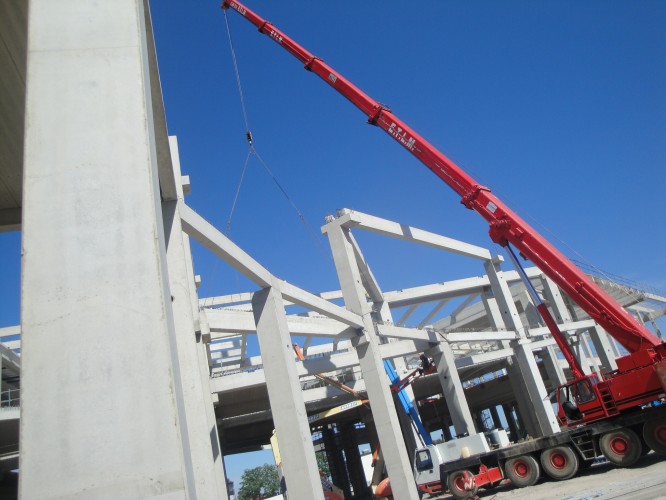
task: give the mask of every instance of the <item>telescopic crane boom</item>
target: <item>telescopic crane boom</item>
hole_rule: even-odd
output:
[[[236,11],[296,58],[303,63],[306,69],[316,74],[356,106],[368,117],[368,122],[382,129],[423,163],[459,195],[464,206],[477,212],[489,223],[489,235],[494,242],[506,247],[515,247],[523,257],[534,263],[600,325],[631,353],[657,348],[666,358],[666,346],[649,330],[626,311],[608,294],[597,285],[560,252],[509,208],[486,187],[481,185],[395,115],[390,109],[373,99],[319,58],[309,52],[280,30],[237,1],[233,0],[223,0],[222,8]],[[583,375],[571,349],[543,303],[537,307],[570,365],[576,378]]]

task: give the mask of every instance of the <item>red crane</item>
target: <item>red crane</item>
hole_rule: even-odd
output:
[[[306,69],[317,75],[361,110],[368,118],[368,122],[379,127],[416,157],[459,195],[464,206],[477,212],[489,223],[489,235],[493,241],[507,248],[510,256],[521,272],[520,266],[511,247],[515,247],[521,255],[535,264],[630,353],[617,360],[618,373],[609,374],[602,383],[593,376],[585,376],[564,336],[544,304],[531,289],[532,295],[537,302],[537,308],[570,366],[576,383],[583,379],[594,387],[597,397],[587,413],[583,412],[583,421],[599,420],[629,407],[649,402],[663,392],[666,385],[666,345],[628,312],[559,251],[493,194],[487,187],[481,185],[394,114],[390,109],[370,97],[318,57],[309,52],[280,30],[237,1],[224,0],[222,8],[236,11],[296,58],[303,63]],[[610,396],[614,400],[609,404],[604,403]]]

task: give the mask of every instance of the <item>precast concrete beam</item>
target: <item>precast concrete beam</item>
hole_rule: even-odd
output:
[[[362,229],[371,232],[404,240],[476,259],[485,260],[490,259],[490,253],[488,249],[470,244],[416,228],[352,210],[348,209],[342,209],[338,218],[332,221],[342,227]]]
[[[431,330],[421,330],[414,328],[409,328],[388,324],[377,324],[377,330],[379,334],[388,337],[411,340],[416,340],[437,343],[440,339],[437,333]]]
[[[290,497],[298,498],[324,499],[313,445],[307,418],[307,414],[296,369],[296,365],[281,295],[279,290],[280,284],[275,279],[275,285],[254,294],[252,301],[270,403],[282,459],[282,467]]]
[[[487,277],[473,277],[443,283],[433,284],[422,286],[387,292],[384,293],[384,300],[393,308],[405,307],[415,304],[445,300],[480,292],[489,285]]]
[[[280,290],[283,297],[303,307],[313,310],[333,319],[335,319],[347,325],[357,328],[363,328],[363,322],[359,316],[320,297],[305,291],[285,281],[279,280]]]
[[[406,356],[412,354],[423,352],[432,346],[429,341],[417,340],[399,340],[399,341],[382,344],[380,346],[381,355],[383,359],[391,359],[400,356]]]
[[[578,330],[590,328],[594,327],[597,324],[591,319],[586,320],[578,321],[573,321],[557,325],[561,332],[572,332]],[[533,337],[538,337],[547,335],[551,335],[551,333],[547,326],[541,326],[543,327],[529,328],[528,331],[528,336]]]
[[[484,342],[509,340],[513,340],[517,338],[517,335],[515,331],[505,331],[489,332],[484,331],[480,332],[455,332],[443,333],[440,335],[450,343],[463,342],[477,342],[479,341]]]
[[[260,287],[268,287],[272,281],[271,273],[217,229],[184,203],[180,202],[179,212],[181,217],[183,230],[190,236]]]
[[[335,337],[352,338],[357,336],[357,329],[335,320],[324,317],[313,317],[288,315],[287,320],[289,325],[290,333],[295,336]],[[255,328],[252,312],[227,310],[223,309],[209,309],[202,312],[207,316],[210,327],[212,339],[224,338],[230,334],[255,334]]]

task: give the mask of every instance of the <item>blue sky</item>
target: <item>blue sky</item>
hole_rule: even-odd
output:
[[[246,4],[392,110],[528,221],[565,254],[619,276],[666,290],[666,264],[663,198],[666,158],[666,2],[657,1],[515,1],[331,2],[295,0],[288,2],[249,0]],[[315,293],[339,288],[325,238],[318,233],[326,215],[347,207],[492,248],[485,221],[462,207],[453,192],[381,130],[368,125],[359,111],[236,13],[228,12],[249,121],[257,150],[304,216],[306,227],[256,158],[250,160],[231,224],[230,238],[277,275]],[[181,163],[193,186],[186,203],[224,231],[248,149],[224,19],[219,2],[160,0],[151,4],[169,132],[179,137]],[[480,264],[369,235],[358,236],[382,288],[389,290],[483,274]],[[0,326],[19,323],[19,234],[0,234],[3,279]],[[256,287],[195,245],[195,272],[203,277],[202,296],[252,290]],[[240,471],[228,461],[230,477],[239,485]]]
[[[504,200],[566,254],[623,277],[666,290],[666,263],[662,205],[666,159],[666,31],[666,4],[658,2],[474,2],[428,1],[415,3],[379,2],[253,1],[247,5],[377,99]],[[315,236],[326,215],[344,206],[489,247],[486,223],[462,207],[452,191],[379,129],[368,125],[360,112],[234,11],[228,13],[249,122],[256,148],[314,231],[308,230],[258,161],[250,159],[231,224],[230,237],[277,275],[314,292],[336,289],[338,284],[323,236]],[[161,1],[152,7],[169,130],[179,137],[183,170],[191,177],[193,194],[186,201],[220,229],[225,229],[247,152],[245,129],[223,16],[214,3]],[[387,290],[482,274],[479,264],[377,237],[358,235],[381,286]],[[248,282],[195,248],[195,268],[203,277],[202,296],[254,289]],[[272,459],[269,454],[262,457],[227,457],[228,474],[239,485],[235,469]]]

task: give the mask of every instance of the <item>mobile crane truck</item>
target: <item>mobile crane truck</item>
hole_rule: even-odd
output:
[[[479,213],[489,224],[489,235],[494,242],[504,247],[523,280],[539,313],[570,367],[573,379],[557,389],[558,417],[565,431],[508,447],[441,464],[439,477],[446,478],[451,493],[460,498],[471,497],[478,487],[493,485],[508,477],[518,486],[529,486],[539,479],[541,466],[550,478],[563,480],[572,477],[580,467],[589,464],[594,457],[602,455],[618,466],[632,466],[647,448],[666,455],[666,405],[651,407],[651,403],[666,397],[666,345],[537,232],[492,193],[489,188],[482,186],[395,115],[385,106],[371,98],[322,60],[309,52],[277,28],[237,1],[224,0],[221,8],[236,11],[296,58],[368,116],[368,123],[377,126],[410,152],[458,194],[464,206]],[[617,370],[603,375],[584,375],[565,336],[525,275],[514,249],[525,259],[533,263],[627,350],[628,354],[617,359]]]

